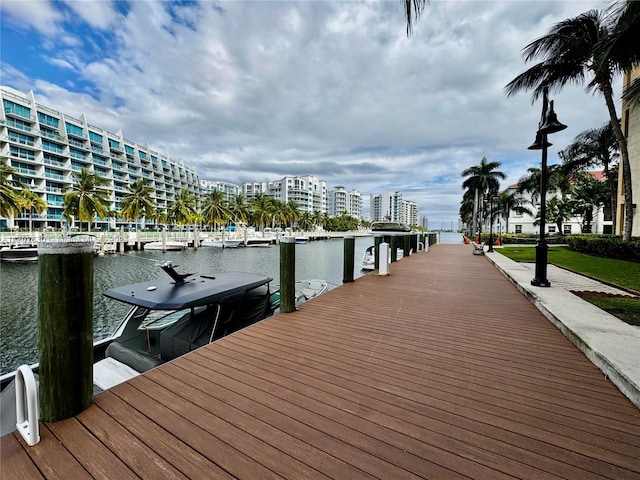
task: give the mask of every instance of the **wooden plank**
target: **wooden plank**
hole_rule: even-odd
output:
[[[15,434],[4,435],[0,440],[0,473],[2,478],[7,480],[38,479],[44,478],[40,473],[25,451],[22,445],[22,440]]]
[[[234,478],[217,465],[196,451],[187,444],[160,427],[149,418],[144,415],[145,408],[142,412],[137,410],[134,405],[126,403],[112,392],[108,391],[98,395],[93,402],[119,422],[125,428],[147,445],[149,449],[155,452],[189,478],[200,478],[213,477],[219,479],[229,479]]]
[[[55,438],[62,443],[75,459],[79,460],[92,477],[119,480],[140,478],[107,448],[90,432],[86,430],[75,417],[61,421],[47,424]]]

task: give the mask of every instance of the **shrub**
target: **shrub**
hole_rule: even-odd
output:
[[[640,238],[635,237],[628,241],[622,241],[621,237],[610,235],[577,235],[566,237],[566,242],[570,250],[600,257],[618,259],[640,263]]]

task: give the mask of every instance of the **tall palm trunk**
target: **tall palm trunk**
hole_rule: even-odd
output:
[[[615,104],[613,98],[613,91],[610,82],[601,82],[600,87],[604,97],[609,113],[613,132],[619,146],[622,165],[622,171],[624,191],[624,222],[622,240],[631,240],[633,220],[633,201],[631,175],[631,170],[626,139],[623,134],[617,114]]]

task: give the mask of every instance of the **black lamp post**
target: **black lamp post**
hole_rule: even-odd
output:
[[[547,268],[548,246],[545,238],[546,222],[546,200],[547,178],[547,148],[553,144],[548,143],[547,139],[547,135],[566,129],[567,126],[559,122],[553,108],[553,101],[548,101],[548,88],[544,86],[543,93],[543,101],[541,118],[535,141],[528,149],[533,150],[542,150],[541,170],[540,181],[540,230],[539,237],[536,247],[536,253],[535,276],[531,283],[534,286],[549,287],[550,283],[547,278]]]
[[[493,201],[495,197],[492,194],[490,197],[490,210],[489,214],[490,218],[490,228],[489,243],[488,252],[494,252],[493,245],[493,222],[494,216]]]

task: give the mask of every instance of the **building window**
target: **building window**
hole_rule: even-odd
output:
[[[8,100],[4,100],[5,113],[8,113],[20,116],[29,119],[31,119],[30,108],[17,104]]]
[[[556,232],[556,227],[553,225],[549,225],[548,228],[548,233],[551,234],[555,234]]]
[[[56,118],[46,114],[39,112],[38,111],[38,115],[39,123],[53,127],[57,129],[59,125],[59,120]]]
[[[84,135],[83,128],[69,123],[66,123],[66,130],[67,134],[71,135],[75,135],[75,136],[84,138]]]
[[[90,131],[89,132],[89,136],[91,141],[97,143],[101,144],[103,143],[103,139],[102,135],[100,135],[94,132]]]
[[[515,233],[517,234],[521,234],[522,232],[522,225],[515,225]]]

